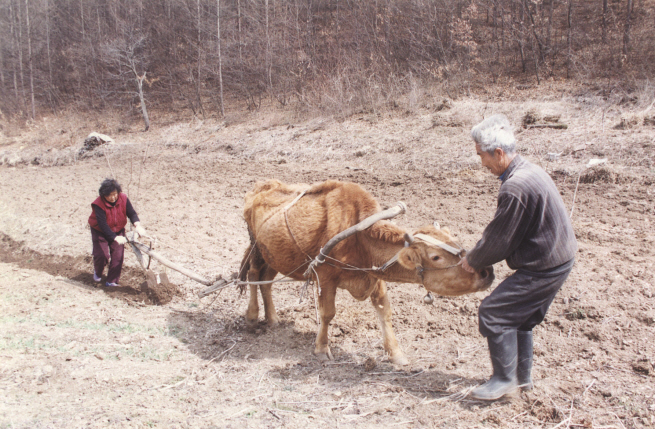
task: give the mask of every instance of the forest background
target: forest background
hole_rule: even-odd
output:
[[[298,112],[347,115],[355,111],[390,107],[416,108],[430,89],[438,86],[445,97],[456,98],[459,94],[483,93],[489,85],[509,85],[517,89],[565,80],[593,84],[589,89],[607,96],[618,88],[625,98],[651,80],[655,69],[655,2],[649,0],[305,0],[0,0],[0,112],[5,120],[29,121],[43,115],[73,112],[117,110],[149,127],[148,110],[189,113],[202,118],[275,105]]]

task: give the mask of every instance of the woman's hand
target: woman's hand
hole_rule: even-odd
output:
[[[137,222],[134,224],[136,233],[140,236],[147,236],[146,230],[141,226],[141,222]]]
[[[116,242],[121,245],[125,245],[127,242],[127,238],[123,236],[118,236],[113,240]]]

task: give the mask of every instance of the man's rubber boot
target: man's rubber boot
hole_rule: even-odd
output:
[[[532,390],[533,384],[531,373],[533,361],[533,335],[532,331],[518,331],[517,334],[518,356],[517,371],[517,378],[519,386],[523,391]]]
[[[513,393],[518,388],[517,377],[517,330],[510,330],[496,336],[487,337],[493,370],[493,374],[490,380],[484,384],[477,387],[471,392],[471,397],[481,400],[493,401],[499,399],[507,394]]]

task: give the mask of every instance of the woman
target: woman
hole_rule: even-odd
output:
[[[124,256],[124,246],[127,242],[125,235],[125,227],[129,218],[139,235],[146,235],[146,231],[140,224],[138,216],[126,194],[122,193],[121,187],[117,181],[112,179],[104,179],[99,189],[99,197],[91,204],[92,212],[88,220],[91,230],[93,246],[94,274],[94,282],[100,282],[104,268],[109,261],[109,267],[106,280],[106,287],[118,287]]]

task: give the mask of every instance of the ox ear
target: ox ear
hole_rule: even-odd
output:
[[[401,250],[398,254],[398,260],[399,264],[405,268],[412,270],[421,265],[421,259],[419,254],[417,250],[410,247],[406,247]]]
[[[438,221],[434,221],[433,224],[433,225],[437,230],[441,229],[440,224]]]

